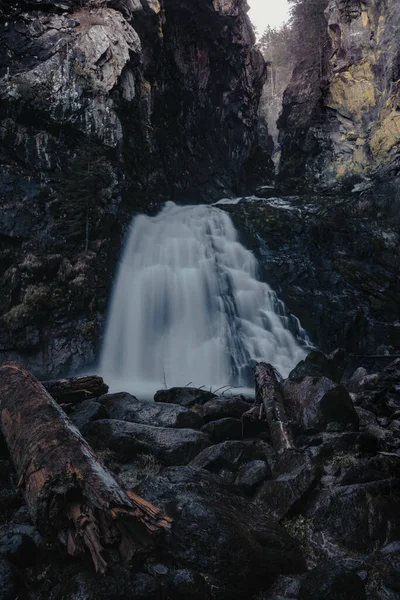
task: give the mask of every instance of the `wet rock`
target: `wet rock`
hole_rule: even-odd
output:
[[[331,380],[324,377],[307,376],[297,379],[288,379],[283,383],[282,388],[284,398],[284,402],[288,417],[298,431],[312,432],[324,429],[326,423],[322,413],[319,407],[319,403],[325,394],[336,387]]]
[[[323,377],[331,380],[336,383],[340,383],[347,363],[345,352],[341,349],[339,349],[328,355],[325,354],[319,350],[313,350],[307,355],[305,359],[299,362],[289,375],[289,380],[294,381],[300,381],[305,377]]]
[[[240,468],[238,475],[235,481],[235,485],[241,488],[245,493],[253,493],[258,486],[266,479],[272,475],[268,465],[265,461],[257,460],[246,463]]]
[[[136,492],[168,512],[174,519],[174,534],[161,540],[161,545],[174,557],[174,561],[180,568],[193,570],[211,580],[218,598],[249,598],[259,586],[272,580],[279,573],[296,572],[305,568],[298,546],[276,523],[269,519],[260,511],[255,511],[248,501],[230,493],[219,477],[200,469],[189,467],[172,467],[164,470],[161,476],[148,478],[135,488]]]
[[[15,584],[15,578],[14,573],[11,566],[6,560],[0,559],[0,596],[1,600],[15,600],[18,596],[18,592],[17,588]]]
[[[214,394],[206,390],[186,387],[182,388],[175,387],[170,389],[157,391],[154,397],[155,402],[159,402],[175,404],[188,408],[193,407],[197,405],[202,406],[211,400],[219,398]]]
[[[202,427],[201,431],[208,435],[214,444],[228,440],[242,439],[243,435],[243,426],[241,420],[228,417],[215,421],[211,421]]]
[[[207,423],[211,421],[229,417],[239,419],[250,409],[252,402],[251,404],[241,396],[237,397],[223,398],[218,398],[211,400],[204,404],[201,410],[201,413],[205,422]]]
[[[281,456],[274,468],[274,476],[277,475],[273,480],[267,481],[263,484],[256,497],[257,501],[279,520],[285,516],[296,502],[298,502],[311,487],[316,479],[318,472],[309,455],[305,453],[293,451],[288,451]]]
[[[96,450],[102,450],[109,449],[118,454],[122,461],[129,461],[138,454],[150,454],[155,456],[165,465],[186,464],[212,443],[204,433],[188,429],[178,429],[155,427],[141,424],[115,420],[99,420],[90,424],[86,431],[86,437]]]
[[[359,424],[359,418],[349,394],[343,386],[338,386],[335,388],[330,390],[323,396],[319,402],[319,408],[322,414],[324,420],[327,424],[330,431],[358,430]]]
[[[13,564],[20,567],[25,567],[33,565],[37,559],[38,547],[42,544],[41,539],[34,527],[26,525],[5,525],[0,528],[0,557],[8,560]]]
[[[75,410],[69,416],[72,421],[81,431],[84,430],[87,425],[95,420],[104,419],[108,417],[108,413],[104,405],[100,403],[93,400],[85,400],[76,406]]]
[[[241,468],[250,463],[257,462],[261,462],[267,465],[269,475],[271,471],[269,465],[269,461],[274,451],[266,444],[262,442],[236,441],[226,441],[212,446],[204,450],[200,453],[191,461],[190,466],[198,468],[202,468],[224,477],[228,482],[234,482]]]
[[[183,428],[189,428],[196,429],[202,425],[202,419],[199,415],[192,411],[179,405],[158,403],[138,400],[137,398],[126,393],[120,393],[116,394],[110,394],[103,396],[99,399],[106,408],[111,419],[138,423],[160,427]]]
[[[379,443],[377,438],[369,433],[359,432],[344,432],[342,433],[323,433],[312,436],[303,436],[297,440],[298,446],[307,448],[316,447],[320,455],[325,457],[344,452],[358,453],[364,455],[374,455],[378,451]]]
[[[265,600],[292,600],[297,599],[300,591],[301,582],[304,577],[300,576],[280,576],[270,589],[269,589],[267,594],[265,596]]]
[[[394,478],[362,484],[344,486],[323,491],[318,497],[315,505],[310,514],[315,532],[323,532],[325,539],[353,551],[364,553],[369,553],[389,542],[399,539],[400,533],[400,524],[398,518],[398,504],[400,500],[400,480]]]
[[[312,570],[306,577],[301,585],[300,591],[299,600],[320,600],[324,598],[331,600],[364,600],[366,597],[365,584],[359,576],[351,570],[345,567],[339,563],[329,562]]]
[[[380,427],[376,424],[372,425],[368,425],[364,426],[364,431],[374,436],[378,439],[380,447],[382,450],[390,452],[396,452],[400,447],[400,438],[397,431],[393,431],[382,427]]]

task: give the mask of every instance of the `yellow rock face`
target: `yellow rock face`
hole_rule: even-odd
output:
[[[330,87],[330,92],[327,105],[355,121],[361,121],[365,111],[376,105],[376,95],[374,83],[374,77],[369,62],[353,65],[346,71],[334,75]]]
[[[234,4],[233,0],[213,0],[213,2],[214,10],[224,15],[229,15],[231,12]]]
[[[370,144],[370,148],[373,154],[376,159],[384,159],[389,151],[397,145],[400,145],[400,113],[393,110],[385,115],[381,121],[371,140]]]

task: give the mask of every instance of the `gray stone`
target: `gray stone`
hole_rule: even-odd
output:
[[[96,401],[92,400],[85,400],[76,406],[73,412],[69,416],[73,423],[82,431],[83,431],[88,424],[96,420],[100,419],[104,419],[108,417],[107,411],[104,405]]]
[[[122,461],[130,461],[138,454],[151,454],[158,458],[162,463],[167,465],[186,464],[212,443],[204,433],[188,429],[179,429],[155,427],[141,424],[115,420],[99,420],[90,424],[86,431],[86,437],[96,450],[109,449],[118,454]]]
[[[127,393],[121,393],[117,394],[110,394],[103,396],[99,399],[106,408],[111,419],[133,422],[160,427],[175,428],[199,428],[203,422],[201,417],[193,411],[176,404],[167,404],[149,401],[141,401]]]
[[[228,417],[213,421],[211,421],[202,427],[201,431],[208,435],[213,442],[216,443],[222,442],[226,440],[235,440],[243,438],[243,425],[241,420]]]
[[[266,478],[271,476],[271,472],[268,465],[265,461],[255,460],[247,463],[240,468],[238,475],[235,481],[235,485],[236,485],[248,493],[252,493]]]

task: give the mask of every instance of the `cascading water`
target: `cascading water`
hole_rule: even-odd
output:
[[[271,362],[284,377],[307,353],[307,337],[297,320],[291,317],[297,325],[296,338],[289,329],[289,317],[285,316],[283,306],[269,286],[257,279],[258,265],[254,255],[239,243],[237,233],[227,213],[213,206],[180,206],[169,201],[156,217],[141,215],[134,219],[124,253],[112,299],[101,360],[101,373],[114,389],[125,389],[139,395],[166,386],[205,386],[214,388],[228,384],[245,387],[252,385],[251,365],[256,361]]]

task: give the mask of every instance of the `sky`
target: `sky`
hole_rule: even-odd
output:
[[[287,0],[247,0],[247,2],[250,7],[249,15],[252,22],[257,28],[258,33],[260,36],[268,25],[275,27],[282,25],[288,19],[288,4]]]

